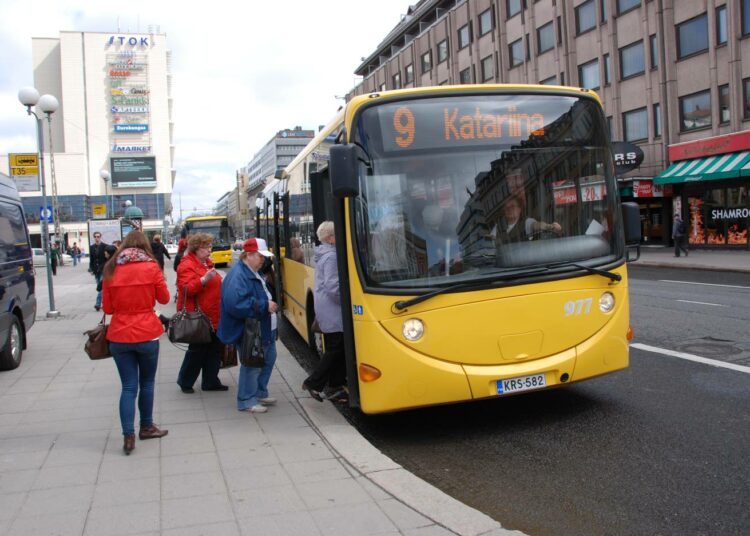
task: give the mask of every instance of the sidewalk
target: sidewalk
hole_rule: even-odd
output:
[[[155,422],[170,432],[161,440],[137,441],[134,453],[124,457],[118,412],[120,385],[113,360],[90,361],[84,353],[82,331],[93,327],[102,316],[93,309],[95,287],[85,264],[60,267],[53,283],[60,319],[46,319],[48,304],[45,271],[37,270],[38,319],[28,335],[28,347],[18,370],[0,372],[0,534],[17,535],[251,535],[255,536],[403,534],[408,535],[513,535],[487,516],[456,501],[408,472],[375,449],[327,402],[322,404],[307,397],[299,388],[306,374],[279,341],[277,368],[272,377],[271,392],[280,401],[262,416],[235,411],[236,368],[219,373],[229,392],[201,392],[197,384],[195,394],[182,394],[175,382],[183,354],[162,337],[155,406]],[[171,315],[174,304],[157,307]],[[171,289],[175,272],[167,268]]]
[[[641,246],[641,258],[631,265],[712,270],[717,271],[750,272],[750,251],[731,251],[721,250],[691,249],[688,256],[674,257],[674,249],[661,246]]]

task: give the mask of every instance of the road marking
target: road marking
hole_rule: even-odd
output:
[[[696,304],[712,306],[725,307],[727,305],[704,302],[697,301],[683,300],[675,300],[678,302],[689,303]]]
[[[656,353],[679,358],[716,367],[723,368],[745,373],[750,375],[750,367],[711,359],[691,354],[655,347],[639,343],[631,343],[631,347],[649,352]]]
[[[665,282],[683,284],[701,285],[708,286],[713,286],[731,288],[750,289],[750,286],[729,285],[723,284],[715,284],[696,282],[685,281],[669,280],[657,280],[660,282]]]

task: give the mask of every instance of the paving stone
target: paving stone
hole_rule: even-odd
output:
[[[202,524],[217,523],[235,520],[231,503],[227,495],[220,495],[208,495],[186,498],[167,500],[162,500],[161,504],[162,510],[162,529],[168,529]]]
[[[185,498],[204,495],[226,494],[227,490],[227,486],[221,473],[219,472],[206,472],[204,473],[183,474],[166,476],[162,477],[162,487],[161,498],[168,499]]]
[[[28,493],[28,499],[19,513],[19,517],[24,517],[41,516],[53,514],[62,514],[77,511],[88,511],[94,492],[94,484],[89,485],[61,487],[49,489],[34,490]]]
[[[259,466],[247,468],[237,468],[224,472],[229,490],[233,492],[251,489],[263,489],[267,487],[277,487],[287,485],[291,485],[292,483],[284,468],[279,464],[273,465]]]
[[[92,508],[86,522],[85,535],[90,536],[117,536],[129,534],[138,534],[150,531],[158,532],[160,528],[160,503],[155,501],[146,503],[134,503],[96,508]]]
[[[94,491],[92,506],[97,508],[135,503],[160,501],[161,495],[161,484],[159,476],[150,478],[142,478],[130,480],[119,480],[115,482],[101,482],[96,485]]]
[[[30,517],[20,517],[15,519],[7,532],[7,536],[79,536],[83,533],[84,525],[86,521],[86,512],[80,511],[62,514],[52,515],[41,515]],[[103,532],[99,536],[105,536]]]
[[[339,505],[334,507],[315,510],[310,512],[321,532],[327,536],[349,536],[354,534],[361,536],[384,533],[390,531],[395,531],[397,528],[374,503],[370,502],[361,504],[349,505]]]
[[[161,461],[162,473],[164,476],[213,471],[220,472],[220,468],[217,455],[213,452],[171,456],[162,457]]]
[[[284,466],[293,481],[298,484],[323,481],[344,479],[350,476],[339,460],[335,459],[326,459],[322,460],[318,460],[299,462],[288,462]]]
[[[243,536],[318,536],[322,534],[316,526],[313,517],[307,512],[292,512],[284,514],[269,516],[258,516],[251,518],[241,519],[239,523]]]
[[[80,464],[49,467],[45,465],[40,471],[38,477],[33,486],[34,489],[42,489],[66,487],[76,485],[93,484],[97,481],[98,464]]]
[[[338,505],[348,505],[368,502],[374,504],[371,498],[357,482],[349,478],[329,481],[311,482],[296,485],[300,495],[310,510],[330,507]]]
[[[306,510],[305,504],[292,485],[273,488],[266,488],[262,490],[244,490],[236,492],[230,492],[234,502],[235,510],[239,518],[247,517],[266,516]]]

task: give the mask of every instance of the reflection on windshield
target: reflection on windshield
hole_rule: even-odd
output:
[[[444,138],[434,137],[434,127],[428,140],[419,137],[420,119],[431,114],[438,118],[442,109],[453,110],[455,98],[428,99],[373,108],[362,114],[359,141],[366,146],[372,160],[372,169],[363,174],[361,195],[355,200],[356,231],[362,263],[370,284],[398,287],[425,287],[482,279],[488,274],[560,261],[580,261],[613,256],[618,242],[610,231],[614,228],[614,185],[608,151],[600,142],[606,138],[601,126],[600,113],[593,103],[570,98],[536,96],[544,102],[536,103],[527,95],[526,105],[542,111],[545,118],[554,118],[530,134],[527,130],[513,145],[502,144],[496,139],[465,138],[455,147],[445,143],[454,132],[446,127]],[[410,115],[409,150],[404,150],[403,143],[388,144],[388,114],[393,112],[396,131],[401,133],[399,118],[407,110]],[[484,117],[491,106],[486,99],[507,99],[508,97],[470,97],[481,100]],[[508,102],[500,102],[499,107],[508,107]],[[437,148],[426,148],[428,142]]]

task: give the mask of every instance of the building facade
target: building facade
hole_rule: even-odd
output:
[[[716,163],[694,163],[701,173],[684,173],[668,181],[659,177],[675,162],[670,155],[689,160],[687,153],[669,147],[730,135],[748,129],[750,118],[750,39],[750,0],[420,0],[354,72],[364,79],[349,95],[418,86],[472,83],[534,83],[578,86],[596,90],[602,99],[612,140],[637,144],[645,155],[640,167],[620,178],[622,199],[637,201],[641,208],[644,241],[670,244],[672,213],[679,212],[691,222],[692,245],[749,248],[747,210],[731,210],[738,206],[750,208],[749,183],[741,153],[750,147],[733,144],[731,160],[738,158],[738,167],[720,174],[706,172]],[[740,215],[723,220],[711,219],[710,214]],[[696,219],[694,205],[701,201],[701,220]]]
[[[161,230],[171,212],[171,193],[175,178],[170,63],[170,56],[165,35],[160,33],[130,34],[62,31],[57,38],[32,38],[34,84],[41,94],[48,93],[58,97],[60,107],[52,116],[51,124],[44,123],[44,145],[48,204],[52,205],[52,195],[56,193],[57,215],[64,243],[88,244],[88,220],[95,218],[118,218],[123,216],[127,200],[144,212],[144,230]],[[22,195],[34,242],[38,243],[40,238],[39,224],[41,196],[39,191],[23,191]],[[102,170],[110,174],[106,181],[101,178]]]

